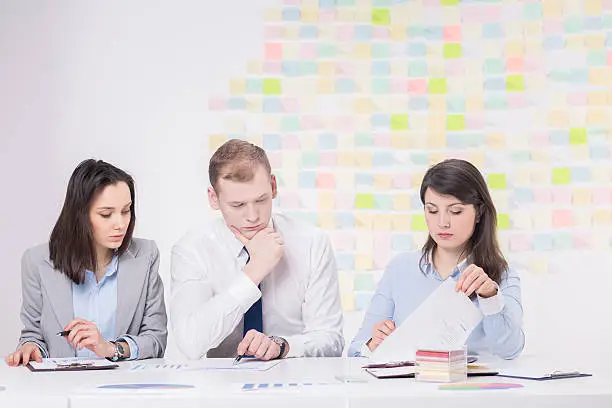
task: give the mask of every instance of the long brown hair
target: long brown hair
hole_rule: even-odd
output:
[[[94,270],[97,264],[97,259],[89,213],[93,201],[96,195],[109,185],[114,185],[120,182],[125,182],[128,186],[131,198],[131,218],[122,243],[118,250],[119,256],[125,251],[131,242],[136,219],[135,210],[135,191],[133,178],[122,170],[106,162],[99,160],[88,159],[79,164],[70,177],[62,210],[51,234],[49,242],[50,260],[54,263],[54,268],[65,274],[72,281],[79,284],[84,282],[85,270]]]
[[[457,159],[448,159],[437,164],[430,168],[425,175],[420,188],[420,197],[423,204],[425,204],[425,193],[429,187],[440,195],[451,195],[465,204],[473,204],[476,211],[476,222],[473,233],[463,250],[461,257],[469,255],[471,262],[482,268],[492,280],[499,284],[503,273],[507,270],[508,265],[499,247],[496,234],[497,224],[497,214],[486,183],[480,171],[468,161]],[[430,235],[423,247],[420,264],[421,268],[429,254],[436,250],[437,245]]]

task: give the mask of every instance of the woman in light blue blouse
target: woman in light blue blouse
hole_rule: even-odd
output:
[[[22,298],[21,319],[24,324],[16,351],[5,357],[9,366],[25,365],[32,360],[40,361],[44,357],[105,357],[113,360],[163,357],[167,336],[167,322],[162,283],[158,273],[159,251],[153,241],[131,238],[135,225],[135,190],[133,178],[122,170],[107,163],[89,159],[79,164],[70,178],[63,207],[48,243],[27,250],[22,257]]]
[[[360,330],[349,347],[348,356],[367,356],[373,351],[447,278],[456,279],[456,290],[464,292],[483,313],[484,319],[468,338],[468,348],[470,353],[490,352],[502,358],[513,359],[524,349],[525,337],[522,328],[522,315],[520,280],[516,270],[509,267],[500,250],[496,237],[497,215],[485,181],[476,167],[464,160],[452,159],[441,162],[429,169],[424,178],[420,190],[420,197],[424,207],[429,236],[422,250],[417,252],[400,254],[390,262],[371,301]]]

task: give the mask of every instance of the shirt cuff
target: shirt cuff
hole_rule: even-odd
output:
[[[229,294],[239,302],[244,314],[261,296],[261,292],[251,279],[242,272],[239,277],[232,283],[228,290]]]
[[[496,282],[497,290],[497,294],[488,298],[484,298],[477,295],[479,305],[482,312],[485,316],[489,316],[500,313],[503,309],[505,305],[505,300],[500,288]]]
[[[360,355],[358,356],[362,357],[365,357],[370,358],[372,353],[367,345],[367,341],[364,343],[363,343],[359,351]]]
[[[285,358],[298,357],[303,357],[305,353],[305,343],[302,335],[297,335],[295,336],[279,336],[286,340],[289,346],[289,351]]]
[[[126,360],[137,360],[139,357],[139,348],[136,342],[129,336],[122,336],[124,337],[120,337],[115,341],[123,341],[127,343],[129,347],[130,353],[130,357],[126,358]]]

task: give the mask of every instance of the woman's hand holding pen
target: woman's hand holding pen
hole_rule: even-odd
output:
[[[96,325],[93,323],[84,319],[78,318],[73,320],[63,329],[70,332],[67,337],[67,341],[76,349],[80,350],[84,348],[84,347],[90,350],[100,357],[112,357],[114,354],[114,345],[104,339]]]
[[[17,350],[6,357],[5,360],[8,366],[15,367],[21,363],[26,366],[30,361],[42,362],[42,354],[39,348],[36,344],[31,342],[28,342],[24,344]]]
[[[387,336],[391,334],[395,329],[395,323],[391,320],[387,319],[375,324],[372,330],[372,337],[367,343],[368,348],[373,352],[384,340]]]

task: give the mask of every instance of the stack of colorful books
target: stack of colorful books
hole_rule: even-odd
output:
[[[418,350],[416,353],[416,364],[415,377],[417,381],[432,382],[453,382],[466,381],[467,377],[467,351],[465,348],[458,350]]]

